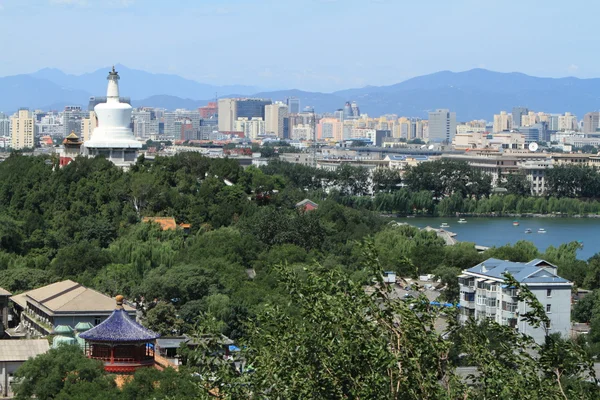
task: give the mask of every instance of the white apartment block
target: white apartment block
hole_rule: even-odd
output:
[[[557,275],[557,267],[544,260],[536,259],[526,263],[519,263],[490,258],[475,266],[466,270],[458,277],[460,290],[460,321],[464,323],[470,318],[479,319],[488,318],[502,325],[509,326],[524,334],[531,336],[537,343],[543,343],[545,339],[545,331],[543,327],[534,328],[519,317],[531,309],[524,302],[517,299],[517,290],[507,286],[505,282],[504,273],[509,273],[519,282],[531,290],[543,306],[550,320],[549,333],[558,333],[565,338],[569,337],[571,326],[571,297],[572,283]]]

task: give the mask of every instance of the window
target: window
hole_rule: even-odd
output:
[[[551,312],[551,304],[547,304],[546,307],[546,312],[549,313]]]
[[[100,324],[102,320],[101,317],[95,317],[94,320],[94,326],[96,326]]]
[[[547,289],[547,297],[551,297],[552,295],[552,289]]]
[[[486,297],[478,294],[476,300],[477,305],[486,305]]]

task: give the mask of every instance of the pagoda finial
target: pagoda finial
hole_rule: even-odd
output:
[[[120,295],[117,295],[115,298],[117,307],[115,308],[118,309],[123,309],[123,304],[124,296]]]

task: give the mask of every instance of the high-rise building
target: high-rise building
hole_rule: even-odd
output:
[[[343,112],[344,119],[350,119],[353,117],[353,113],[351,103],[347,101],[344,107]]]
[[[79,138],[81,135],[82,119],[88,117],[89,113],[85,111],[79,106],[66,106],[63,112],[63,137],[67,137],[70,133],[74,132]]]
[[[268,134],[273,134],[280,138],[284,138],[284,121],[288,116],[288,107],[286,104],[279,102],[265,106],[265,132]]]
[[[200,113],[196,110],[192,110],[178,109],[172,112],[165,112],[163,117],[164,125],[164,135],[168,137],[175,138],[179,138],[181,134],[181,129],[180,124],[177,124],[177,122],[181,122],[186,120],[190,120],[194,128],[194,129],[198,130],[200,126]]]
[[[322,118],[319,122],[317,129],[317,135],[319,139],[337,141],[342,141],[342,122],[335,118]]]
[[[265,133],[265,123],[263,119],[257,117],[250,119],[245,117],[241,117],[236,120],[235,131],[239,132],[243,132],[245,137],[251,140],[256,140],[259,136],[263,136]]]
[[[237,107],[237,118],[249,118],[247,119],[258,118],[265,119],[265,107],[273,103],[270,99],[248,98],[244,99],[236,99]]]
[[[298,98],[294,97],[291,97],[287,98],[287,105],[289,110],[289,114],[296,114],[300,113],[300,101]]]
[[[351,104],[352,116],[355,117],[360,117],[360,111],[358,106],[356,102],[352,102]]]
[[[94,111],[89,111],[89,117],[81,120],[81,137],[84,142],[90,140],[92,134],[98,123],[96,115]]]
[[[25,148],[33,148],[35,144],[35,120],[31,112],[26,108],[21,108],[11,119],[11,140],[13,149],[18,150]]]
[[[512,112],[512,121],[513,127],[517,127],[524,126],[523,124],[522,126],[522,117],[523,115],[527,115],[529,112],[528,108],[524,107],[513,107]]]
[[[217,102],[209,102],[207,106],[203,106],[198,108],[198,110],[202,119],[206,119],[215,117],[218,113],[218,107]]]
[[[577,117],[569,112],[566,112],[565,114],[558,117],[558,130],[563,131],[568,131],[577,130]]]
[[[547,121],[542,121],[540,120],[540,116],[534,112],[531,111],[526,114],[522,115],[521,116],[521,122],[520,126],[522,127],[526,127],[534,125],[540,122],[545,122]],[[514,122],[513,120],[513,128],[515,127]]]
[[[433,112],[429,112],[428,130],[429,136],[429,141],[434,142],[440,142],[451,143],[456,133],[456,112],[451,112],[447,109],[439,109]]]
[[[218,130],[221,132],[230,132],[235,131],[235,126],[237,118],[237,103],[236,99],[226,98],[224,99],[219,99],[218,104]]]
[[[493,131],[496,132],[510,131],[512,128],[512,116],[505,111],[501,111],[500,114],[494,115]]]
[[[344,111],[343,109],[339,109],[334,112],[334,116],[338,121],[343,122],[344,118]]]
[[[590,133],[596,133],[600,127],[600,112],[589,112],[584,115],[583,124],[583,132],[587,134]]]
[[[5,114],[1,113],[0,114],[0,137],[8,137],[11,135],[11,131],[10,118],[8,118]]]

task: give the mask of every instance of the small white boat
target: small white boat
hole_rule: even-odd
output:
[[[440,227],[441,228],[448,228],[451,226],[447,223],[442,223]]]
[[[519,226],[519,221],[518,220],[514,220],[513,222],[513,226]]]
[[[546,233],[546,230],[543,228],[539,228],[537,232],[538,233],[542,234]]]
[[[458,221],[458,223],[465,224],[463,223],[467,223],[466,219],[462,218],[461,217]]]
[[[532,233],[532,230],[528,228],[528,229],[525,230],[525,233],[528,234]]]

